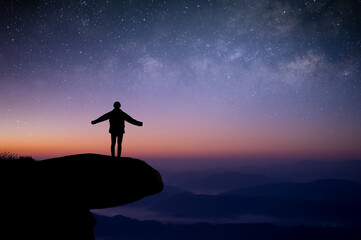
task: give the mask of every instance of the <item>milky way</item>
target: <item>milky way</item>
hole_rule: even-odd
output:
[[[308,156],[321,156],[328,152],[341,158],[360,157],[361,123],[361,29],[361,1],[250,1],[175,1],[2,1],[0,25],[0,105],[1,109],[0,142],[4,146],[1,150],[12,149],[12,145],[4,142],[22,137],[29,141],[33,138],[54,139],[47,132],[62,132],[61,138],[72,138],[66,126],[73,117],[73,124],[84,132],[99,131],[83,124],[110,109],[114,100],[121,100],[124,109],[145,121],[143,133],[137,129],[136,137],[147,136],[160,142],[158,147],[151,145],[147,154],[161,155],[162,143],[172,156],[210,153],[235,157],[260,154],[296,155],[303,152]],[[130,137],[130,146],[150,144]],[[199,148],[187,145],[190,138]],[[14,150],[27,153],[20,146]],[[58,152],[67,146],[59,144]]]

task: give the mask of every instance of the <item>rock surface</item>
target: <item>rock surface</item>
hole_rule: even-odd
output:
[[[81,154],[39,161],[28,159],[0,161],[0,174],[2,194],[1,201],[1,213],[2,227],[1,234],[7,234],[10,239],[94,239],[93,230],[95,223],[95,219],[89,211],[91,209],[105,208],[118,206],[136,201],[146,196],[158,193],[164,188],[160,174],[154,169],[141,160],[129,158],[116,158],[94,154]]]

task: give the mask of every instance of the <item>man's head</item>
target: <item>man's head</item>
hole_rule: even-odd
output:
[[[120,109],[121,105],[120,102],[116,101],[115,103],[114,101],[113,107],[114,105],[114,109]]]

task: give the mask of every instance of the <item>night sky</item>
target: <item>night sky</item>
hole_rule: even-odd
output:
[[[271,163],[306,159],[329,160],[361,159],[361,1],[343,0],[284,1],[220,0],[186,1],[182,0],[164,1],[1,1],[0,22],[0,152],[9,151],[22,155],[30,155],[37,159],[87,152],[110,154],[110,139],[107,122],[92,126],[90,121],[111,110],[114,101],[120,101],[125,112],[145,124],[142,128],[127,124],[123,143],[124,155],[148,160],[161,166],[174,167],[228,167],[252,163]]]

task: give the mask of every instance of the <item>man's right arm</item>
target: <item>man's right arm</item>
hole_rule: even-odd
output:
[[[109,119],[110,115],[110,113],[107,113],[103,115],[102,116],[95,120],[91,121],[91,124],[95,124]]]

